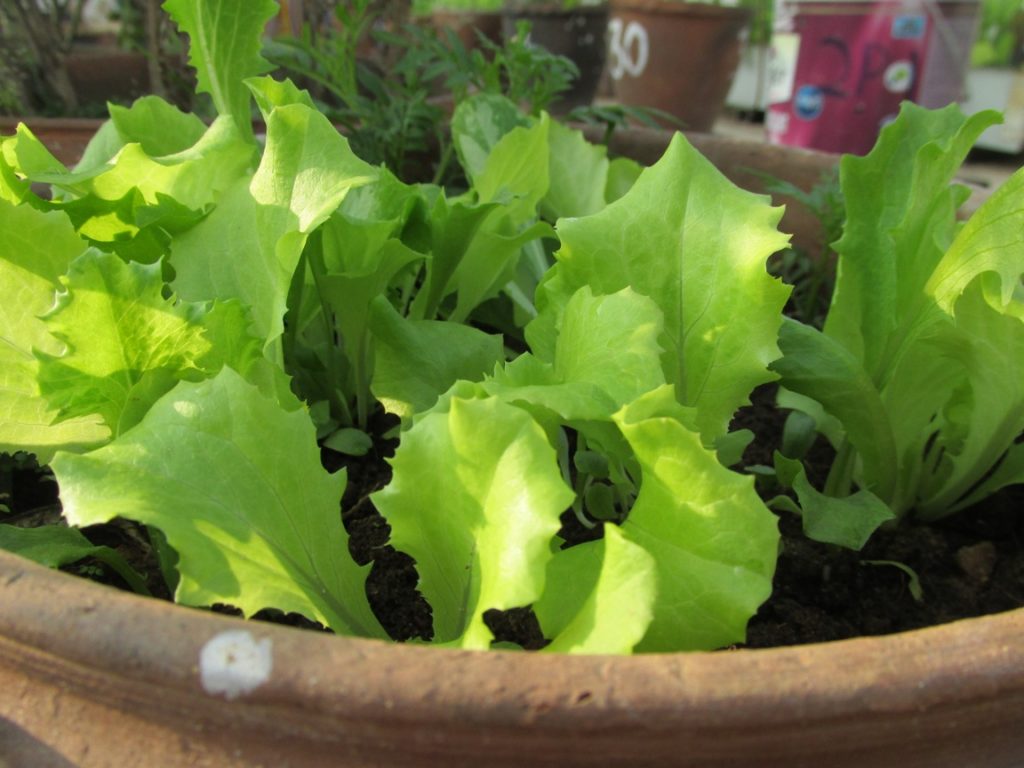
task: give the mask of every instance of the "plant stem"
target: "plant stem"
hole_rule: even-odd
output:
[[[848,496],[851,492],[853,471],[857,454],[855,449],[848,439],[844,438],[831,467],[823,491],[825,495],[839,498]]]

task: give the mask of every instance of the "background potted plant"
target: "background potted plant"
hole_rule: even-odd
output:
[[[512,0],[505,5],[503,13],[504,34],[506,38],[516,34],[521,22],[526,21],[530,24],[529,41],[557,55],[562,56],[573,62],[578,72],[574,84],[551,108],[557,113],[565,113],[577,107],[590,105],[598,91],[605,65],[606,51],[606,29],[608,21],[608,6],[606,2],[595,1],[565,0],[553,2],[549,0]]]
[[[681,2],[677,0],[615,0],[611,5],[609,28],[609,69],[614,97],[624,104],[653,107],[675,116],[686,130],[709,131],[724,105],[740,60],[741,33],[748,25],[752,16],[750,8],[722,4]]]

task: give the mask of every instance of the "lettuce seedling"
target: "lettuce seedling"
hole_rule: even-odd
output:
[[[837,451],[822,495],[809,486],[799,469],[794,475],[806,525],[819,530],[815,537],[857,547],[880,522],[912,514],[921,520],[935,520],[967,507],[1008,484],[1024,481],[1024,452],[1017,439],[1024,429],[1024,295],[1021,291],[1024,251],[1020,234],[1024,225],[1024,172],[1017,172],[964,223],[956,217],[969,192],[951,182],[976,138],[999,118],[992,111],[965,117],[955,105],[934,112],[905,103],[897,120],[883,131],[875,148],[865,157],[843,157],[840,180],[848,211],[843,237],[834,245],[839,257],[835,294],[822,332],[792,320],[783,327],[779,343],[785,355],[773,365],[786,389],[779,402],[811,414]]]

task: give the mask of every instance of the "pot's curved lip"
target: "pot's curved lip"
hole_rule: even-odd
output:
[[[472,652],[340,637],[228,617],[129,594],[44,568],[7,552],[0,552],[0,666],[14,664],[48,674],[59,668],[63,686],[90,687],[99,676],[154,685],[167,695],[209,700],[213,712],[229,694],[235,703],[266,708],[301,706],[312,717],[373,722],[385,718],[413,723],[440,720],[460,725],[565,729],[630,727],[669,734],[680,729],[713,733],[725,722],[762,728],[773,721],[842,722],[856,712],[898,732],[902,722],[937,708],[948,717],[981,708],[987,718],[1018,724],[1024,689],[1024,609],[901,634],[776,649],[626,656],[564,656],[504,651]],[[271,663],[264,673],[242,680],[241,689],[229,690],[210,678],[201,654],[209,642],[228,633],[244,632]],[[131,693],[125,693],[125,706],[134,706]],[[1018,707],[1005,705],[1008,691]]]

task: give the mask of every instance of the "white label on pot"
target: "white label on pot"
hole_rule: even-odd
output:
[[[201,684],[206,692],[212,695],[223,695],[230,700],[254,690],[269,680],[272,669],[272,644],[270,638],[257,641],[248,630],[231,630],[220,633],[207,642],[201,650],[199,665]]]
[[[784,103],[792,99],[798,57],[800,45],[800,36],[796,34],[784,33],[775,33],[772,38],[769,55],[767,77],[767,104],[774,104]]]
[[[643,25],[635,21],[631,21],[624,26],[620,18],[612,18],[609,23],[609,35],[610,73],[613,79],[618,80],[626,74],[637,78],[645,71],[649,58],[649,36]]]

